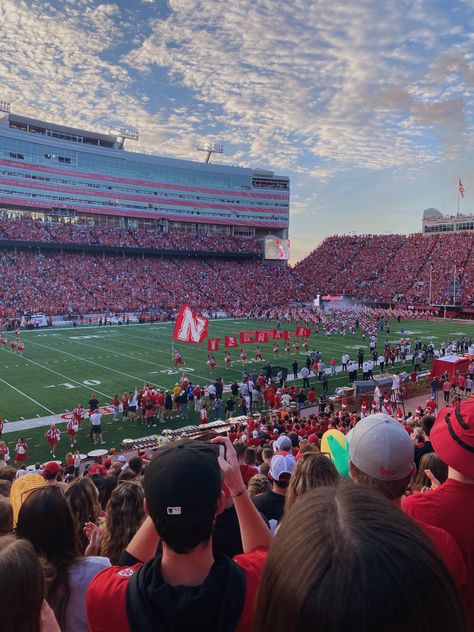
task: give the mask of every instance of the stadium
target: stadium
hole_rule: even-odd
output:
[[[292,471],[309,478],[302,487],[323,487],[327,492],[309,493],[307,507],[330,506],[332,497],[353,517],[364,503],[380,511],[382,531],[398,521],[425,554],[424,562],[410,552],[409,574],[426,562],[419,579],[443,577],[455,612],[440,629],[464,630],[460,592],[472,616],[472,578],[453,538],[426,531],[432,543],[382,495],[397,482],[398,502],[427,469],[422,489],[444,483],[453,464],[450,451],[434,476],[422,456],[433,453],[429,432],[437,413],[447,405],[464,434],[459,440],[470,454],[459,468],[473,489],[474,259],[474,216],[425,210],[419,234],[331,235],[294,266],[290,266],[290,179],[271,170],[230,166],[208,161],[219,145],[201,145],[208,155],[203,163],[129,151],[128,144],[139,138],[136,130],[120,129],[104,134],[13,114],[5,103],[0,118],[0,302],[2,371],[1,375],[0,472],[3,495],[37,476],[46,502],[51,486],[65,486],[64,495],[49,499],[81,525],[80,553],[99,561],[89,580],[112,563],[127,567],[122,578],[141,561],[144,545],[135,539],[150,522],[143,513],[143,472],[160,480],[153,453],[158,449],[177,451],[176,440],[197,469],[176,471],[172,462],[163,465],[179,501],[170,492],[165,514],[147,498],[149,515],[163,530],[164,549],[175,546],[172,554],[194,554],[193,521],[176,529],[176,517],[194,505],[182,490],[185,484],[204,504],[215,483],[220,494],[221,480],[202,478],[197,460],[213,458],[220,476],[214,449],[198,439],[225,444],[226,500],[219,511],[234,527],[215,518],[217,497],[210,498],[215,541],[229,557],[251,555],[245,582],[254,581],[253,600],[271,539],[285,511],[289,511],[274,542],[299,531],[284,498],[303,494]],[[128,629],[146,630],[143,611],[112,608],[106,570],[93,580],[86,622],[83,586],[80,623],[74,623],[71,604],[55,586],[50,604],[62,630]],[[379,415],[407,455],[368,470],[354,446],[365,440],[356,433],[372,416]],[[263,588],[253,629],[252,603],[225,615],[222,626],[205,610],[206,627],[193,625],[182,611],[163,630],[270,630],[265,621],[274,606]],[[36,543],[32,528],[36,495],[31,493],[21,510],[11,501],[17,534]],[[109,518],[127,485],[137,504],[133,512],[125,503],[114,519],[128,524],[127,539],[115,532]],[[336,486],[340,478],[378,479],[383,478],[379,500],[361,486]],[[385,441],[383,432],[359,450],[365,458]],[[312,459],[321,479],[301,472]],[[172,575],[174,586],[186,585],[186,578]],[[155,530],[149,544],[155,553],[159,542]],[[242,578],[238,572],[232,579],[237,592]],[[304,503],[296,501],[303,525]],[[342,630],[335,622],[324,629]],[[413,470],[413,448],[419,457]]]

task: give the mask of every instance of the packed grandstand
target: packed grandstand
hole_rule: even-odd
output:
[[[44,422],[51,461],[29,464],[29,446],[22,436],[10,447],[8,425],[0,419],[0,592],[3,603],[0,628],[5,632],[301,632],[319,628],[329,632],[465,632],[474,630],[474,344],[467,330],[446,342],[406,337],[418,332],[404,333],[403,320],[439,315],[472,317],[474,311],[474,235],[460,234],[330,236],[294,268],[268,257],[275,251],[285,259],[288,247],[289,179],[274,172],[198,164],[123,151],[123,139],[6,114],[0,125],[0,316],[4,329],[1,351],[17,361],[25,349],[19,320],[37,313],[76,325],[100,323],[112,314],[172,320],[186,303],[199,314],[269,321],[272,328],[260,333],[280,341],[293,375],[261,363],[249,368],[240,350],[241,378],[228,385],[213,373],[214,355],[207,356],[210,379],[204,388],[193,384],[184,369],[172,389],[143,384],[100,408],[96,393],[65,417],[19,420],[21,432]],[[288,343],[282,328],[304,323],[309,332],[352,338],[342,355],[325,366],[319,350],[309,349],[307,333]],[[104,433],[113,434],[115,423],[140,424],[146,437],[124,440],[119,451],[105,447]],[[57,461],[58,443],[62,431],[71,443],[71,451]],[[92,449],[86,456],[75,450],[77,435],[86,436]],[[351,305],[327,312],[323,303],[347,297]],[[174,378],[183,363],[180,353],[174,349]],[[330,389],[337,374],[347,377],[344,387]],[[2,372],[1,385],[23,392]],[[398,323],[397,340],[389,339],[391,321]],[[63,363],[88,360],[68,353]],[[33,360],[37,375],[45,366]],[[273,341],[275,362],[281,350]]]

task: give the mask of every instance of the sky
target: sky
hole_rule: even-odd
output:
[[[460,211],[473,212],[474,176],[471,170],[474,155],[474,0],[235,0],[119,0],[105,3],[98,0],[0,0],[0,99],[11,102],[12,111],[54,122],[106,131],[117,125],[140,130],[140,142],[127,144],[130,150],[201,160],[195,144],[202,139],[223,142],[226,152],[215,161],[257,168],[267,168],[291,178],[290,234],[293,263],[301,259],[330,234],[409,233],[421,231],[422,210],[432,206],[447,214],[457,210],[459,176],[466,188]]]

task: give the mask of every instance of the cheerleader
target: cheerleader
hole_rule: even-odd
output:
[[[70,444],[71,448],[75,447],[76,445],[76,440],[79,429],[79,424],[75,418],[73,416],[67,423],[67,432],[70,438]]]
[[[273,352],[276,360],[279,356],[280,350],[277,344],[275,343],[273,347]]]
[[[28,457],[28,446],[25,441],[24,438],[20,438],[17,443],[15,449],[15,463],[18,468],[21,468],[24,464]]]
[[[209,367],[211,373],[213,372],[216,366],[216,361],[214,356],[212,355],[208,355],[208,358],[207,363]]]
[[[25,347],[24,348],[24,344],[20,339],[17,344],[17,351],[20,356],[21,356],[23,352]]]
[[[178,351],[175,351],[174,354],[174,368],[176,368],[180,365],[184,365],[184,361],[182,357]]]
[[[61,433],[59,429],[57,428],[55,424],[52,424],[49,430],[45,434],[48,443],[50,447],[50,451],[54,460],[55,457],[55,452],[58,441],[59,443]]]
[[[232,362],[232,358],[229,352],[227,350],[225,353],[225,369],[227,370],[232,367],[231,366]]]
[[[258,345],[255,352],[255,361],[263,361],[261,349]]]
[[[242,349],[240,353],[240,358],[243,366],[245,366],[245,365],[247,361],[247,353],[245,349]]]

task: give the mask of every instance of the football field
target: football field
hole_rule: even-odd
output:
[[[29,463],[48,458],[49,454],[44,434],[49,426],[42,418],[67,413],[80,403],[86,407],[92,393],[96,393],[101,406],[110,405],[114,395],[141,388],[145,382],[163,388],[172,388],[184,370],[194,384],[205,386],[214,378],[222,376],[226,385],[242,378],[242,366],[239,355],[241,349],[229,349],[233,359],[232,369],[224,370],[224,336],[257,329],[273,329],[275,322],[226,320],[212,320],[209,325],[209,338],[221,338],[219,351],[215,353],[217,368],[211,373],[207,364],[208,351],[206,341],[201,345],[174,343],[184,360],[184,369],[175,370],[172,366],[172,323],[162,323],[22,331],[21,338],[26,346],[22,357],[10,350],[10,342],[14,337],[14,333],[7,333],[7,347],[0,350],[0,416],[7,420],[3,437],[12,455],[17,439],[22,435],[29,445]],[[415,320],[401,322],[406,337],[427,342],[432,340],[437,348],[444,341],[463,335],[474,338],[474,323],[437,322]],[[360,345],[368,357],[369,341],[358,332],[354,335],[339,336],[311,335],[308,348],[320,351],[326,368],[334,355],[339,365],[343,352],[348,351],[354,358]],[[112,423],[112,414],[103,417],[105,448],[118,447],[124,437],[136,438],[159,432],[165,427],[176,427],[186,423],[175,419],[150,430],[138,423],[132,425],[127,419]],[[305,364],[305,354],[302,346],[299,354],[285,355],[283,341],[279,341],[280,357],[275,361],[272,342],[261,344],[264,360],[275,366],[287,366],[291,377],[291,364],[296,358],[300,368]],[[78,449],[85,453],[93,449],[89,440],[88,424],[84,421],[78,436]],[[379,350],[386,339],[396,342],[400,337],[400,325],[392,320],[389,335],[379,332]],[[62,460],[70,447],[64,423],[59,424],[63,432],[56,456]],[[262,363],[253,361],[256,344],[247,344],[246,348],[248,355],[247,369],[260,371]],[[337,386],[348,385],[347,373],[329,377],[329,390],[332,394]],[[8,426],[13,422],[31,420],[22,427]],[[295,323],[282,325],[283,330],[295,331]],[[321,388],[314,376],[311,380],[319,395]],[[197,415],[191,413],[189,423],[197,423]]]

